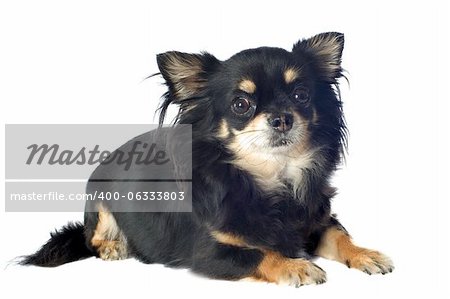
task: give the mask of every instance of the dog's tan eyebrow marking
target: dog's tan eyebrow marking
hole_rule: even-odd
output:
[[[256,85],[252,80],[248,79],[244,79],[238,84],[239,89],[249,94],[251,94],[255,93],[256,89]]]
[[[291,83],[296,79],[297,79],[299,75],[297,70],[293,68],[290,67],[286,69],[283,74],[286,84],[290,84]]]

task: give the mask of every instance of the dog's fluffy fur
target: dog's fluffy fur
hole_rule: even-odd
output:
[[[84,226],[70,225],[55,233],[46,245],[35,254],[25,258],[21,263],[43,266],[55,266],[93,255],[109,260],[133,257],[147,263],[160,263],[171,266],[186,267],[212,278],[235,280],[245,278],[296,285],[325,282],[325,272],[311,261],[313,257],[320,256],[338,261],[371,274],[391,272],[393,268],[392,262],[381,253],[355,246],[345,230],[330,211],[330,200],[336,192],[328,181],[341,160],[346,141],[346,130],[337,80],[342,77],[341,58],[344,42],[343,34],[330,32],[297,42],[290,51],[267,47],[245,50],[222,62],[208,53],[196,54],[169,52],[157,56],[158,66],[168,88],[160,109],[162,123],[169,105],[176,104],[180,107],[175,123],[192,125],[192,180],[193,213],[112,213],[107,205],[97,205],[98,213],[86,212]],[[106,186],[106,190],[130,191],[130,184],[114,182]],[[152,137],[151,132],[133,139],[145,141]],[[88,193],[97,188],[96,182],[91,180],[88,185]],[[96,171],[105,172],[105,166],[101,165]],[[115,169],[108,168],[107,173],[114,173]]]

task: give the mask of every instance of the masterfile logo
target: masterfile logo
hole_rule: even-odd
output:
[[[190,124],[173,127],[159,127],[155,125],[6,125],[5,153],[6,157],[5,211],[84,211],[86,201],[115,201],[119,204],[110,207],[118,211],[149,212],[191,211],[192,155],[192,136]],[[88,179],[93,183],[94,189],[85,190]],[[92,208],[96,205],[86,205]]]

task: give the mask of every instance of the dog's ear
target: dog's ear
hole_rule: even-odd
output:
[[[341,61],[344,44],[344,36],[342,33],[334,32],[328,32],[316,35],[308,39],[302,40],[294,44],[292,52],[295,54],[307,57],[313,59],[315,67],[316,67],[321,77],[326,80],[333,82],[342,75]]]
[[[157,62],[159,69],[169,88],[169,92],[174,98],[174,102],[177,102],[194,97],[200,93],[205,87],[207,83],[209,75],[221,64],[215,57],[207,53],[195,54],[191,54],[173,51],[168,52],[157,55]]]

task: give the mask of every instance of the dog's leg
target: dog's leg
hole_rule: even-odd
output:
[[[276,252],[257,248],[247,245],[242,238],[230,234],[213,232],[213,238],[201,238],[201,243],[197,245],[194,251],[193,270],[200,273],[214,278],[235,280],[242,279],[246,279],[298,286],[309,284],[319,284],[326,281],[326,274],[322,269],[310,261],[305,259],[294,259],[285,257]]]
[[[394,267],[392,262],[389,257],[377,251],[372,250],[356,246],[353,243],[350,236],[340,228],[336,226],[332,226],[327,229],[322,236],[321,240],[315,254],[322,257],[340,262],[346,265],[350,268],[356,268],[370,275],[377,273],[385,274],[393,271]]]
[[[112,213],[107,210],[107,209],[100,205],[99,208],[97,222],[96,227],[90,242],[92,246],[97,252],[99,257],[105,260],[115,260],[126,259],[128,256],[127,244],[126,239],[117,224]]]

